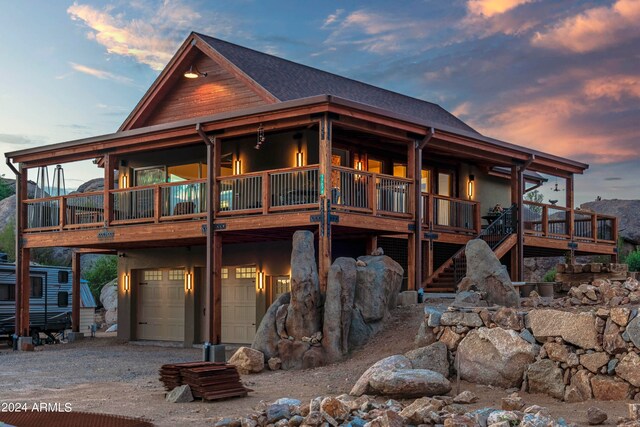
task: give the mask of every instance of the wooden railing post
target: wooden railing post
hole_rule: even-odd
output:
[[[156,185],[153,192],[154,196],[154,220],[157,224],[158,223],[162,214],[161,211],[161,206],[162,206],[160,186]]]
[[[66,204],[67,200],[65,197],[61,196],[59,198],[59,226],[60,230],[63,230],[65,225],[66,225]]]
[[[262,173],[261,178],[262,182],[261,183],[261,193],[262,213],[266,215],[269,210],[270,200],[269,193],[270,187],[268,171],[267,173],[266,171]]]
[[[542,206],[542,233],[545,238],[548,234],[549,229],[548,214],[548,207],[546,206]]]
[[[598,214],[594,213],[592,214],[591,215],[591,232],[594,243],[598,241],[598,232],[597,215]]]
[[[368,181],[369,187],[369,198],[370,208],[374,216],[378,215],[377,214],[378,202],[378,195],[376,190],[377,180],[377,174],[374,173],[368,176],[369,182]]]
[[[435,212],[434,203],[435,200],[432,193],[428,193],[428,198],[427,203],[428,207],[427,224],[431,228],[434,224],[434,210]]]
[[[103,198],[104,210],[104,225],[108,227],[113,219],[114,212],[113,193],[110,191],[114,189],[114,165],[115,157],[107,153],[104,157],[104,194]]]

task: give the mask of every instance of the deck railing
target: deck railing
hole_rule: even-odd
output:
[[[319,201],[319,195],[318,182],[319,171],[317,166],[303,168],[297,168],[293,170],[272,171],[268,172],[269,182],[270,208],[286,208],[290,206],[297,206],[313,204],[317,205]]]
[[[481,227],[480,220],[480,203],[475,201],[459,199],[426,193],[422,193],[421,201],[422,209],[422,223],[428,228],[430,222],[434,230],[445,230],[476,234],[480,232]]]
[[[50,198],[45,198],[25,201],[27,208],[27,220],[26,229],[54,229],[59,227],[60,223],[60,197]]]
[[[113,216],[114,223],[123,222],[143,222],[152,221],[155,217],[155,211],[156,205],[154,196],[156,192],[154,186],[136,187],[112,190],[114,207]]]
[[[104,222],[104,192],[93,192],[91,193],[82,193],[69,195],[60,199],[63,205],[62,210],[65,213],[63,217],[64,221],[63,226],[80,228],[85,227],[101,226]]]
[[[195,217],[206,215],[206,180],[199,180],[197,181],[189,181],[164,184],[160,185],[161,209],[161,219],[190,216]]]
[[[559,239],[571,239],[579,241],[594,242],[615,243],[617,221],[616,217],[562,207],[526,201],[523,207],[525,233],[529,235]]]

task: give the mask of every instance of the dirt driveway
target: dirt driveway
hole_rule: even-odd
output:
[[[165,393],[158,379],[158,368],[165,363],[199,360],[202,352],[197,349],[171,348],[120,343],[114,338],[87,339],[75,343],[43,346],[43,350],[34,352],[14,352],[6,348],[0,351],[0,402],[53,403],[70,403],[73,410],[116,414],[150,419],[158,426],[209,426],[217,419],[226,416],[241,416],[247,414],[262,400],[271,401],[281,397],[292,397],[305,401],[320,395],[347,393],[359,376],[374,362],[389,355],[403,353],[413,348],[413,340],[422,315],[422,306],[396,309],[385,330],[364,348],[355,352],[349,360],[343,363],[310,370],[266,372],[241,378],[253,391],[248,397],[216,402],[196,402],[181,404],[168,404],[164,398]],[[598,406],[608,412],[610,425],[614,425],[617,417],[626,415],[626,403],[589,402],[577,404],[559,402],[547,396],[522,394],[525,402],[549,407],[554,416],[585,426],[585,411],[590,406]],[[480,396],[480,402],[469,406],[473,408],[488,406],[500,408],[500,399],[505,396],[504,390],[462,383],[461,390],[470,389]]]

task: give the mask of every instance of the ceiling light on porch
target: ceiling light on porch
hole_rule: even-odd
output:
[[[363,170],[363,162],[359,160],[360,161],[357,161],[356,165],[356,169],[359,170]]]
[[[188,70],[184,73],[184,77],[187,78],[191,79],[195,79],[202,76],[202,77],[206,77],[208,73],[204,72],[204,73],[199,71],[196,66],[190,66],[189,70]]]

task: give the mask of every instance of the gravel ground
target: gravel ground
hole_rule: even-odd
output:
[[[262,400],[271,401],[281,397],[293,397],[305,401],[320,395],[338,395],[349,391],[354,383],[367,368],[381,358],[394,354],[401,354],[413,348],[413,340],[422,316],[423,305],[396,309],[384,329],[364,348],[353,352],[350,358],[342,363],[304,371],[276,371],[241,377],[243,382],[254,391],[247,397],[214,402],[196,402],[181,404],[166,403],[164,390],[158,379],[158,370],[162,364],[197,360],[201,359],[201,349],[146,346],[118,342],[114,337],[100,337],[67,344],[47,345],[34,352],[14,352],[7,347],[0,348],[0,402],[41,403],[70,403],[73,410],[116,414],[150,419],[158,426],[210,426],[221,417],[246,415]],[[586,426],[585,413],[588,406],[597,406],[608,412],[610,425],[614,425],[617,417],[626,415],[626,402],[588,402],[577,404],[562,403],[547,396],[521,394],[526,403],[547,406],[555,417],[564,417],[567,421]],[[481,399],[473,408],[488,406],[499,407],[501,398],[507,396],[503,390],[461,382],[460,390],[473,390]]]

